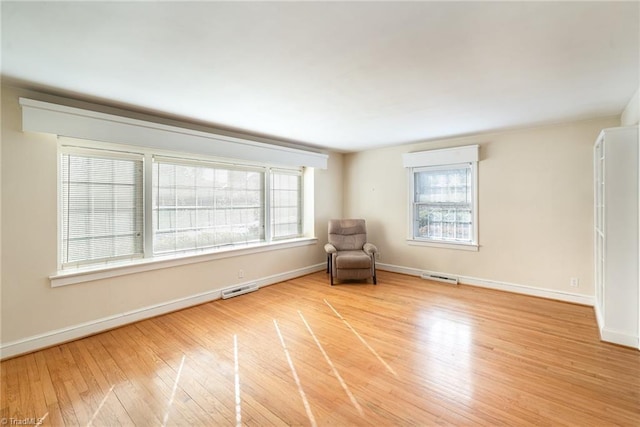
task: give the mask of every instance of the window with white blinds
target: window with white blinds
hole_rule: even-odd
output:
[[[128,155],[106,152],[95,152],[71,151],[62,153],[61,158],[61,259],[62,266],[66,267],[112,260],[142,257],[144,253],[143,226],[143,165],[142,156]]]
[[[234,168],[201,164],[195,164],[158,159],[153,163],[153,214],[154,254],[212,248],[227,245],[262,241],[265,237],[264,220],[264,169],[250,168]]]
[[[302,175],[300,171],[271,170],[271,217],[272,239],[282,239],[296,237],[300,236],[302,232]]]
[[[93,147],[80,141],[78,146],[61,144],[60,149],[60,268],[65,269],[116,261],[122,264],[133,258],[150,258],[192,252],[215,251],[228,247],[296,238],[303,236],[303,169],[281,169],[268,166],[223,163],[215,160],[171,157],[167,154],[157,155],[150,152],[131,153]]]

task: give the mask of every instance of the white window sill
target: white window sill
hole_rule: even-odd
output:
[[[184,265],[252,254],[269,251],[317,244],[317,237],[310,238],[306,237],[266,243],[259,243],[247,245],[238,245],[232,248],[227,247],[205,252],[193,252],[133,260],[125,263],[103,264],[96,266],[58,271],[56,274],[49,276],[51,287],[58,287],[142,272]]]
[[[421,246],[442,248],[459,250],[472,251],[479,251],[479,245],[475,243],[466,243],[446,242],[442,242],[427,240],[423,240],[407,239],[407,244],[414,246]]]

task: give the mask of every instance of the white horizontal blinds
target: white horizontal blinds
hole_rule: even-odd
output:
[[[281,239],[298,237],[302,235],[302,175],[301,171],[286,171],[273,169],[271,172],[270,190],[271,194],[271,231],[273,239]]]
[[[155,158],[153,166],[153,209],[154,253],[158,254],[205,249],[226,245],[263,241],[265,237],[264,214],[264,171],[254,168],[228,167],[206,163],[172,161],[164,158]]]
[[[107,151],[93,150],[84,150],[79,153],[63,152],[61,158],[61,195],[62,213],[61,262],[63,267],[143,256],[144,251],[143,236],[143,164],[141,156],[111,154]]]
[[[434,167],[419,168],[414,171],[414,199],[415,237],[436,240],[459,242],[473,242],[473,189],[471,164],[463,164]]]

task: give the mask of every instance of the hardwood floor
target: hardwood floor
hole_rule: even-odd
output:
[[[432,425],[640,425],[640,351],[599,342],[593,308],[466,286],[452,286],[381,271],[376,286],[369,284],[347,284],[330,287],[325,273],[318,273],[268,287],[240,297],[208,303],[2,362],[1,367],[1,417],[8,426],[27,419],[34,424],[44,417],[41,425]]]

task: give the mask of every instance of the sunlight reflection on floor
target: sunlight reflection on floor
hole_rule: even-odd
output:
[[[163,422],[163,427],[167,425],[168,420],[171,408],[172,407],[178,385],[184,364],[186,356],[183,354],[181,361],[176,377],[171,394],[164,417]]]
[[[302,388],[301,383],[294,365],[277,322],[275,319],[273,319],[274,325],[278,335],[284,352],[293,376],[304,405],[306,412],[312,426],[316,426],[317,424],[304,390]]]
[[[87,424],[87,426],[91,426],[97,415],[98,414],[105,403],[107,399],[113,390],[115,385],[112,385],[103,398],[98,407],[91,418]]]
[[[331,368],[334,375],[337,379],[345,392],[356,409],[361,416],[364,416],[363,410],[352,393],[344,380],[337,370],[335,366],[319,341],[308,323],[299,309],[298,312],[308,331],[311,335],[326,361]]]
[[[451,388],[445,391],[454,393],[457,398],[463,398],[468,401],[472,400],[474,396],[474,385],[471,372],[473,329],[468,319],[464,318],[457,319],[451,313],[438,310],[431,310],[423,314],[420,322],[421,326],[419,339],[421,343],[426,344],[426,354],[421,360],[424,364],[426,377],[433,379],[435,383],[451,384]]]
[[[364,339],[334,307],[324,298],[324,302],[331,308],[331,310],[335,313],[337,317],[341,319],[346,326],[351,330],[362,343],[380,362],[394,377],[398,378],[398,375],[392,367],[377,353],[375,349],[370,346],[368,342]]]

